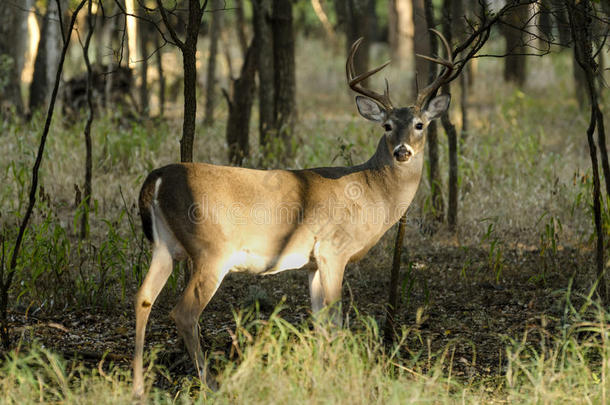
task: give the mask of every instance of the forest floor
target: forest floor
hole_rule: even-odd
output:
[[[591,252],[560,247],[550,260],[540,249],[522,246],[504,249],[500,263],[490,263],[490,252],[479,247],[457,247],[448,240],[408,246],[408,253],[403,254],[400,306],[396,320],[398,338],[405,337],[402,348],[406,355],[419,352],[427,356],[450,350],[451,361],[447,365],[458,380],[471,381],[476,378],[502,378],[506,367],[506,344],[515,341],[537,345],[548,336],[560,334],[568,298],[574,306],[588,294],[592,275],[580,270],[593,268]],[[78,359],[94,368],[99,366],[102,359],[129,369],[132,356],[135,324],[131,307],[105,309],[90,307],[43,316],[14,311],[10,313],[11,329],[20,347],[27,347],[32,340],[68,359]],[[311,317],[306,272],[289,271],[276,275],[264,277],[238,273],[228,275],[201,317],[200,323],[204,350],[228,358],[234,357],[232,335],[235,328],[235,312],[251,309],[258,300],[260,318],[265,319],[281,304],[280,315],[295,326],[307,321]],[[351,320],[360,316],[373,317],[382,329],[385,317],[385,305],[389,288],[389,263],[378,246],[363,262],[348,266],[345,277],[343,296],[344,320],[349,329]],[[158,363],[164,365],[176,376],[186,376],[194,372],[168,313],[179,294],[175,290],[163,293],[156,303],[149,322],[146,343],[147,349],[158,347]],[[164,387],[168,382],[160,376],[157,384]],[[572,270],[557,273],[558,269]]]

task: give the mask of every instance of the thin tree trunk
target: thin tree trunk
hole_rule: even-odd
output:
[[[551,0],[539,0],[538,24],[538,28],[540,32],[541,37],[539,42],[541,47],[545,47],[548,42],[553,39],[553,22],[552,7]]]
[[[155,35],[156,61],[158,75],[159,95],[159,116],[163,117],[164,113],[165,95],[165,77],[163,68],[161,44],[159,35]]]
[[[21,6],[17,8],[16,3],[5,1],[0,2],[0,21],[6,22],[0,25],[0,60],[4,60],[0,77],[0,105],[6,104],[14,107],[17,114],[21,116],[24,114],[24,105],[21,90],[21,73],[24,63],[24,56],[27,44],[27,20],[28,14],[27,10],[31,7],[32,0],[23,1]]]
[[[449,230],[454,233],[457,231],[458,212],[458,155],[457,132],[450,119],[449,112],[445,111],[441,117],[441,121],[448,138],[449,156],[448,202],[448,208],[447,217]],[[443,0],[443,9],[442,30],[445,37],[450,44],[452,43],[452,20],[450,0]],[[444,94],[450,94],[450,83],[445,83],[442,88]]]
[[[462,124],[460,138],[463,144],[467,140],[468,136],[469,125],[468,110],[468,93],[470,86],[468,80],[468,74],[460,74],[460,90],[461,88],[460,100]]]
[[[148,79],[148,37],[149,37],[147,24],[142,21],[138,21],[137,28],[138,26],[138,40],[139,54],[138,58],[140,73],[139,99],[140,109],[140,114],[144,117],[148,117],[150,110],[149,102]],[[144,18],[145,12],[141,6],[136,9],[138,10],[137,14]]]
[[[193,162],[193,149],[196,124],[196,112],[197,108],[196,91],[197,82],[196,59],[196,53],[195,44],[192,43],[183,49],[184,90],[184,106],[183,129],[183,134],[180,143],[180,157],[182,162]]]
[[[344,27],[346,34],[346,54],[348,54],[353,43],[362,36],[365,39],[360,46],[359,50],[354,57],[354,65],[356,72],[363,72],[368,71],[369,61],[370,45],[372,41],[372,32],[369,11],[370,7],[369,2],[372,0],[345,0],[345,18]],[[368,79],[361,83],[366,86],[368,82]]]
[[[62,40],[62,36],[59,15],[59,11],[60,7],[56,1],[50,1],[48,5],[42,25],[38,47],[38,51],[35,59],[33,76],[30,88],[30,96],[29,107],[32,112],[48,104],[53,85],[60,54]]]
[[[595,230],[597,238],[596,251],[597,291],[604,302],[608,302],[608,295],[604,255],[604,234],[602,220],[602,204],[598,157],[594,137],[596,127],[598,132],[598,141],[602,158],[602,165],[606,182],[607,194],[610,187],[610,172],[605,144],[605,129],[603,123],[603,116],[599,107],[594,73],[596,65],[592,52],[592,34],[591,30],[592,14],[592,6],[589,0],[581,0],[577,2],[573,0],[567,0],[568,14],[574,46],[574,57],[585,74],[591,107],[590,123],[586,133],[588,142],[593,175],[593,203]]]
[[[215,90],[216,86],[216,63],[218,51],[218,46],[222,24],[222,11],[214,11],[212,15],[210,27],[210,47],[207,72],[206,86],[206,100],[204,118],[204,124],[208,126],[212,124],[214,120],[214,111],[216,94]],[[224,5],[218,0],[214,5],[213,9],[219,9]]]
[[[115,75],[113,73],[120,65],[121,60],[115,61],[115,57],[111,57],[107,67],[107,72],[110,72],[106,76],[104,91],[103,104],[107,111],[111,110],[113,107],[111,100],[112,100],[112,90]],[[115,41],[117,33],[125,29],[124,25],[121,28],[120,24],[124,24],[124,18],[119,18],[118,15],[110,19],[110,22],[106,24],[106,32],[102,35],[106,36],[107,42],[104,44],[111,49],[116,49]]]
[[[413,21],[413,5],[412,0],[392,0],[388,2],[389,6],[388,15],[388,30],[390,46],[393,60],[397,62],[398,66],[404,69],[408,69],[411,63],[413,54],[414,28]]]
[[[569,46],[572,40],[571,37],[571,33],[570,24],[567,17],[566,12],[566,7],[565,0],[550,0],[553,12],[555,23],[559,33],[559,41],[561,45],[565,46]]]
[[[526,48],[523,31],[515,27],[520,27],[526,23],[529,12],[528,5],[524,5],[516,8],[511,11],[506,18],[510,25],[503,25],[503,31],[506,43],[506,51],[507,55],[504,59],[504,80],[508,82],[513,82],[520,86],[524,84],[526,80],[526,56],[524,55]]]
[[[292,11],[292,1],[282,0],[273,0],[273,9],[272,28],[273,34],[274,80],[275,95],[274,104],[274,109],[276,133],[284,142],[284,153],[288,155],[292,154],[291,144],[294,126],[296,119],[296,87],[295,64],[295,48]]]
[[[268,145],[269,139],[275,135],[273,132],[275,128],[275,115],[274,108],[275,96],[273,47],[273,33],[271,24],[272,8],[272,0],[252,0],[254,15],[254,25],[255,37],[258,42],[256,55],[259,80],[259,93],[258,97],[259,107],[259,145],[262,150],[264,156]]]
[[[449,168],[448,191],[448,211],[447,216],[449,228],[451,232],[455,233],[457,229],[458,213],[458,156],[457,133],[455,127],[450,120],[449,115],[446,111],[441,118],[442,123],[448,138],[449,154]]]
[[[256,36],[247,52],[241,71],[240,77],[232,82],[232,96],[224,92],[229,108],[229,115],[226,130],[226,136],[228,147],[228,157],[231,164],[241,166],[244,160],[249,154],[249,126],[255,90],[256,59],[255,55],[256,49]]]
[[[438,130],[437,121],[432,121],[428,127],[427,132],[428,151],[429,161],[429,179],[431,191],[431,202],[433,219],[441,224],[444,220],[444,201],[442,191],[442,182],[440,178],[438,148]],[[432,0],[424,0],[424,7],[425,15],[428,27],[435,27],[433,8]],[[430,55],[435,55],[438,51],[438,45],[437,36],[432,34],[428,34]],[[437,64],[430,62],[427,84],[433,82],[437,74]]]
[[[246,32],[246,21],[244,13],[244,9],[243,0],[236,0],[236,7],[237,25],[236,27],[240,48],[245,59],[245,57],[248,47]]]
[[[184,85],[184,99],[183,132],[180,142],[181,162],[193,162],[193,148],[195,131],[197,103],[196,96],[197,75],[196,64],[196,57],[198,34],[200,29],[203,13],[209,1],[205,0],[201,6],[199,0],[189,0],[188,5],[189,9],[186,30],[186,37],[184,41],[180,40],[174,28],[171,24],[161,0],[157,0],[157,5],[161,14],[162,19],[173,41],[181,50],[183,57]]]
[[[412,56],[415,62],[416,80],[413,81],[415,88],[412,94],[417,94],[417,89],[423,89],[428,83],[430,76],[430,66],[432,63],[422,58],[416,57],[416,54],[427,55],[431,55],[430,42],[427,38],[432,36],[428,30],[428,25],[426,19],[426,13],[424,4],[424,0],[412,0],[413,8],[413,19],[412,23],[414,27],[413,53]]]
[[[406,225],[406,218],[407,212],[405,211],[398,224],[395,242],[392,266],[390,278],[389,295],[388,302],[386,306],[386,317],[384,331],[384,339],[386,343],[390,343],[394,340],[395,330],[395,320],[398,307],[398,289],[403,243]]]
[[[88,11],[87,18],[88,30],[83,49],[83,54],[85,63],[87,70],[87,80],[86,93],[88,112],[87,120],[85,125],[84,132],[86,151],[84,194],[84,199],[82,207],[81,225],[80,234],[81,239],[85,239],[89,234],[89,215],[91,203],[92,189],[92,145],[91,128],[94,117],[94,111],[92,95],[93,89],[93,74],[89,57],[89,47],[95,27],[95,18],[92,14],[92,0],[88,0]]]
[[[3,259],[0,265],[0,311],[2,327],[0,332],[5,350],[10,350],[10,336],[7,316],[8,304],[8,296],[17,267],[17,262],[23,238],[35,205],[38,186],[38,181],[39,171],[43,156],[47,138],[52,120],[55,103],[57,96],[66,53],[68,49],[70,37],[73,28],[78,14],[87,0],[81,0],[73,13],[68,27],[65,41],[59,57],[54,84],[51,94],[44,127],[42,133],[35,162],[32,171],[32,181],[29,193],[29,199],[25,214],[22,218],[17,237],[12,251],[11,258],[8,268],[5,268],[5,263]]]

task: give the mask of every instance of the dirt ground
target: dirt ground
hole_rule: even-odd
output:
[[[503,246],[501,262],[490,260],[489,250],[483,247],[456,247],[453,242],[422,238],[414,244],[410,236],[406,244],[401,273],[401,301],[396,324],[409,330],[403,354],[421,353],[424,357],[448,349],[452,360],[452,373],[467,380],[477,377],[492,377],[502,375],[505,362],[507,338],[521,339],[527,329],[529,338],[533,343],[546,334],[559,331],[564,313],[565,296],[572,277],[572,296],[588,292],[591,275],[583,273],[583,269],[592,269],[591,253],[561,246],[555,256],[524,246]],[[125,307],[104,312],[98,308],[46,315],[11,312],[12,331],[26,349],[33,339],[69,358],[78,357],[95,367],[106,352],[106,361],[130,367],[134,335],[134,317],[132,307]],[[258,298],[263,318],[268,316],[277,304],[285,300],[281,315],[293,324],[300,324],[310,317],[307,277],[306,272],[291,271],[276,275],[261,277],[245,274],[229,274],[201,317],[202,342],[206,350],[229,354],[231,343],[229,331],[235,328],[233,312],[251,305]],[[343,299],[344,317],[349,328],[356,313],[373,317],[382,329],[389,282],[391,248],[394,232],[390,231],[378,245],[360,262],[349,266],[344,279]],[[146,337],[146,347],[161,346],[159,361],[167,366],[172,373],[188,375],[191,370],[173,324],[167,315],[179,293],[166,288],[154,306]]]

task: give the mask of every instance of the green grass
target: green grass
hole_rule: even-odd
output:
[[[280,318],[278,309],[267,319],[261,319],[252,311],[236,315],[231,362],[223,355],[211,360],[218,372],[219,390],[215,392],[199,388],[191,378],[175,379],[165,370],[152,364],[148,366],[146,399],[148,403],[208,403],[281,404],[290,403],[327,404],[486,403],[522,403],[526,404],[559,403],[606,403],[609,388],[610,356],[608,329],[609,314],[589,301],[589,306],[575,310],[567,299],[566,304],[567,323],[559,336],[550,335],[543,325],[529,328],[521,339],[507,341],[504,375],[481,378],[456,377],[452,373],[454,349],[450,344],[439,352],[408,351],[407,336],[418,332],[403,328],[401,342],[387,349],[382,343],[377,326],[372,319],[359,316],[349,329],[329,329],[320,324],[312,330],[307,325],[295,326]],[[97,368],[88,368],[77,362],[68,362],[47,349],[36,347],[14,350],[0,368],[0,387],[3,393],[2,403],[131,403],[130,373],[122,368],[102,361]],[[537,346],[528,342],[528,335],[539,334],[542,338]]]

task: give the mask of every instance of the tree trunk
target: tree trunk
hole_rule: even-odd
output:
[[[440,178],[438,148],[438,130],[437,121],[432,121],[428,127],[427,132],[428,151],[429,161],[429,172],[428,172],[431,191],[431,209],[432,217],[436,222],[441,223],[444,221],[444,201],[442,191],[442,182]],[[435,27],[433,8],[432,0],[424,0],[424,8],[427,26],[431,27]],[[435,55],[438,51],[438,42],[437,35],[429,34],[428,38],[430,55]],[[429,62],[428,83],[433,82],[437,74],[437,66],[434,62]]]
[[[609,297],[605,271],[604,248],[604,233],[602,221],[602,201],[598,159],[594,136],[596,128],[598,133],[598,144],[600,151],[606,186],[607,195],[610,195],[610,169],[606,147],[605,130],[603,120],[603,115],[599,107],[597,91],[595,83],[595,73],[597,66],[592,53],[593,43],[591,29],[593,10],[590,0],[567,0],[568,12],[574,46],[574,57],[585,74],[590,102],[591,111],[589,127],[586,131],[592,167],[593,183],[593,200],[595,231],[597,237],[596,252],[597,292],[606,304]]]
[[[441,121],[448,138],[449,156],[448,202],[448,207],[447,218],[450,231],[454,233],[457,231],[458,211],[458,155],[457,132],[450,119],[449,113],[447,110],[441,117]],[[445,37],[450,44],[452,43],[452,37],[453,17],[451,14],[451,0],[443,0],[443,9],[442,30]],[[450,83],[447,83],[442,86],[443,93],[450,94]]]
[[[393,0],[389,2],[388,20],[389,28],[389,39],[392,56],[392,60],[397,62],[398,67],[405,69],[409,69],[413,54],[414,27],[413,22],[413,0]]]
[[[396,329],[395,324],[395,319],[398,308],[398,293],[399,279],[402,255],[402,250],[406,224],[406,211],[399,221],[395,242],[392,266],[390,280],[388,303],[386,305],[386,317],[384,329],[384,339],[386,343],[391,343],[394,339]]]
[[[196,112],[197,108],[196,91],[197,82],[196,61],[196,51],[192,43],[188,48],[186,46],[183,52],[184,88],[184,106],[183,129],[183,134],[180,143],[180,154],[181,162],[193,162],[193,148],[196,123]]]
[[[93,96],[92,98],[93,86],[93,74],[91,64],[89,58],[89,48],[95,27],[95,17],[92,13],[92,0],[88,0],[88,8],[87,21],[88,31],[83,48],[83,54],[85,63],[87,70],[87,79],[86,94],[88,110],[88,114],[84,130],[85,144],[86,150],[85,171],[84,192],[82,210],[80,235],[81,239],[87,238],[89,234],[89,213],[91,205],[92,187],[92,143],[91,128],[94,117]]]
[[[30,87],[30,94],[29,107],[31,112],[40,108],[48,104],[54,82],[60,55],[62,43],[62,35],[59,20],[59,12],[56,0],[50,0],[43,20],[37,54],[35,60],[33,78]],[[62,0],[62,10],[65,10],[64,1]]]
[[[566,13],[566,7],[565,0],[550,0],[554,18],[555,24],[558,30],[559,36],[559,42],[564,46],[568,46],[572,42],[570,26]]]
[[[106,49],[116,49],[120,46],[118,38],[119,32],[123,32],[125,20],[124,18],[120,18],[120,14],[115,15],[115,16],[106,21],[106,22],[101,33],[103,38],[102,46]],[[104,91],[103,104],[104,108],[110,110],[114,107],[111,102],[112,98],[112,93],[114,78],[115,74],[107,74]],[[113,54],[109,59],[106,69],[107,72],[114,72],[119,66],[120,60],[116,60]],[[110,11],[113,11],[114,3],[109,3]]]
[[[200,6],[199,0],[189,0],[189,8],[188,21],[186,31],[186,38],[182,47],[183,59],[184,81],[184,103],[183,134],[180,142],[181,162],[193,162],[193,149],[196,121],[197,101],[196,97],[197,79],[196,59],[197,43],[203,10]]]
[[[503,24],[503,33],[505,38],[507,55],[504,59],[504,80],[508,82],[512,82],[520,86],[524,84],[526,80],[526,56],[522,55],[526,52],[525,35],[523,31],[515,27],[522,27],[526,22],[529,15],[528,4],[514,9],[506,16],[506,20],[509,25]]]
[[[210,37],[210,47],[207,72],[206,89],[206,100],[204,118],[204,124],[208,126],[212,124],[214,120],[214,111],[216,94],[215,90],[216,86],[216,62],[218,50],[218,46],[222,24],[222,11],[217,11],[212,13],[209,35]],[[212,9],[219,9],[223,7],[224,2],[217,0],[213,5]]]
[[[342,23],[346,34],[346,54],[348,54],[353,43],[362,36],[365,39],[360,46],[359,50],[354,57],[354,66],[357,73],[368,71],[369,61],[369,51],[372,40],[372,34],[370,14],[370,2],[373,0],[346,0],[343,6],[344,20]],[[368,82],[368,79],[361,83],[366,86]]]
[[[295,48],[292,13],[292,0],[273,0],[273,8],[272,29],[273,33],[274,79],[275,94],[274,109],[276,133],[283,139],[285,148],[284,152],[290,155],[292,135],[296,118],[296,87],[295,64]]]
[[[428,25],[426,21],[426,13],[424,7],[424,0],[412,0],[413,14],[414,38],[413,43],[414,43],[412,56],[415,62],[416,81],[413,82],[415,86],[413,93],[417,95],[418,89],[423,89],[428,83],[430,76],[430,68],[431,62],[416,56],[416,54],[427,55],[431,55],[430,48],[430,42],[428,38],[431,34],[428,30]]]
[[[149,104],[148,77],[148,45],[149,31],[148,24],[139,20],[137,25],[138,31],[138,42],[139,54],[137,60],[139,62],[140,76],[139,96],[140,100],[140,114],[144,117],[148,117],[150,108]],[[146,14],[142,7],[137,7],[137,14],[143,18]]]
[[[236,26],[239,43],[242,54],[245,57],[248,47],[246,35],[246,21],[244,13],[244,9],[243,0],[236,0],[236,8],[237,26]]]
[[[251,112],[255,90],[256,59],[255,55],[256,49],[256,36],[248,49],[241,71],[240,77],[232,82],[233,87],[231,96],[224,92],[229,108],[229,115],[226,130],[226,136],[228,147],[228,157],[231,164],[241,166],[244,160],[249,154],[249,127]]]
[[[28,11],[32,4],[32,0],[23,1],[18,8],[15,3],[6,1],[0,2],[0,21],[6,22],[0,25],[0,107],[11,106],[15,108],[15,112],[21,116],[24,112],[24,106],[21,91],[21,72],[23,68],[28,36],[27,24]]]
[[[579,65],[575,57],[572,60],[572,67],[574,83],[574,93],[578,102],[579,107],[584,111],[587,106],[588,91],[587,86],[587,80],[585,74],[583,70]]]
[[[165,77],[163,68],[162,57],[162,52],[160,39],[160,35],[155,35],[155,47],[157,50],[155,54],[156,56],[156,62],[158,75],[159,95],[159,116],[163,117],[164,113],[165,95]]]
[[[538,24],[538,28],[540,32],[540,47],[545,47],[548,42],[553,39],[553,22],[552,7],[551,0],[540,0],[539,3]]]
[[[461,111],[462,125],[461,129],[460,138],[463,144],[467,140],[468,136],[469,127],[468,108],[468,92],[470,88],[470,85],[468,81],[468,75],[464,73],[460,75],[460,101]]]
[[[274,110],[275,96],[274,82],[275,74],[274,75],[273,33],[271,24],[272,10],[272,0],[252,0],[254,15],[254,28],[257,45],[256,59],[259,81],[259,145],[265,156],[265,148],[267,148],[269,139],[274,136],[273,132],[275,128],[275,114]]]

